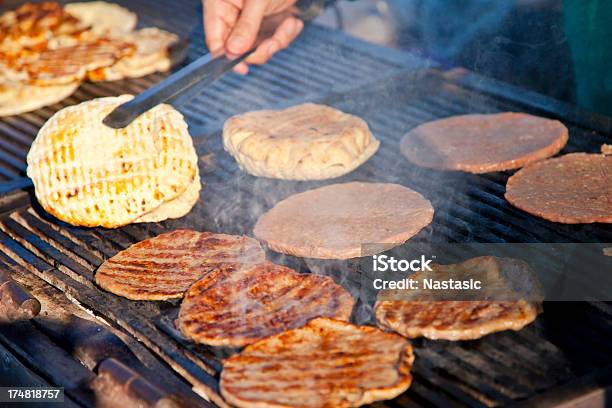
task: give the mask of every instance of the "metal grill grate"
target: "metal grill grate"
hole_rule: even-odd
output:
[[[209,89],[200,93],[191,101],[182,103],[178,102],[177,106],[185,115],[190,126],[205,126],[212,129],[233,114],[268,106],[275,106],[312,95],[321,95],[333,90],[346,89],[403,69],[414,69],[426,67],[429,63],[411,55],[392,50],[382,49],[320,26],[310,25],[290,49],[283,51],[264,67],[254,67],[246,78],[233,73],[222,78]],[[160,81],[167,75],[157,73],[143,78],[102,83],[85,83],[70,97],[59,103],[33,112],[11,117],[0,118],[0,193],[22,186],[24,181],[18,179],[25,174],[25,158],[30,145],[43,123],[55,112],[64,107],[97,97],[138,93]],[[197,0],[163,1],[132,0],[117,2],[137,13],[139,17],[139,26],[156,26],[176,33],[190,40],[185,64],[206,53],[201,20],[201,2]],[[2,9],[11,9],[21,2],[9,1]]]
[[[94,271],[103,260],[134,243],[160,233],[181,227],[249,235],[258,216],[283,197],[330,182],[292,182],[251,177],[240,171],[234,162],[222,149],[220,134],[203,125],[194,131],[204,185],[200,202],[186,218],[155,224],[133,225],[114,230],[76,228],[51,219],[22,193],[6,198],[1,210],[5,215],[0,222],[0,248],[25,268],[131,334],[155,352],[185,378],[208,392],[214,402],[223,404],[216,393],[220,360],[228,350],[198,346],[185,341],[173,327],[177,302],[131,302],[98,289],[93,282]],[[436,213],[433,223],[410,241],[457,242],[612,242],[612,231],[603,225],[560,225],[532,217],[510,206],[502,197],[509,172],[478,175],[423,170],[410,165],[399,154],[397,144],[405,131],[424,121],[459,113],[509,110],[524,111],[562,119],[570,129],[570,142],[564,151],[595,151],[611,134],[605,123],[565,107],[559,108],[552,101],[531,96],[531,105],[507,88],[467,76],[458,78],[433,72],[401,74],[352,91],[331,92],[323,101],[366,118],[381,141],[381,148],[373,158],[354,172],[333,182],[356,180],[398,182],[421,192],[433,202]],[[517,401],[526,401],[546,391],[612,365],[612,304],[596,303],[545,304],[543,313],[534,324],[519,332],[497,333],[476,341],[454,342],[419,340],[413,342],[416,349],[415,382],[407,392],[394,400],[372,405],[378,407],[467,406],[505,405]],[[282,262],[303,271],[308,268],[325,270],[331,274],[355,270],[350,261],[337,263],[282,257]],[[350,287],[360,280],[356,272],[350,272],[342,283]],[[270,259],[279,260],[279,256],[269,253]]]

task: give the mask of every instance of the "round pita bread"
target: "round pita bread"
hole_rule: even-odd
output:
[[[64,10],[73,16],[77,17],[85,25],[90,26],[92,31],[96,34],[101,35],[106,35],[108,34],[118,36],[129,33],[136,27],[137,21],[137,15],[125,8],[113,3],[109,3],[102,1],[93,1],[91,2],[83,2],[69,3],[64,6]]]
[[[234,157],[241,168],[255,176],[294,180],[314,180],[334,178],[349,173],[370,158],[377,150],[380,143],[371,133],[366,122],[357,117],[327,106],[308,103],[277,111],[265,110],[251,112],[235,116],[226,121],[223,130],[223,138],[225,149]]]
[[[0,82],[0,116],[4,116],[15,115],[36,110],[43,107],[57,103],[70,96],[79,86],[81,82],[75,82],[63,85],[45,86],[40,86],[32,85],[16,82]]]
[[[112,81],[127,78],[136,78],[151,74],[155,72],[161,72],[169,70],[171,66],[171,61],[169,55],[169,50],[170,46],[178,41],[178,36],[172,33],[155,28],[145,28],[126,35],[121,38],[125,41],[136,45],[136,49],[134,53],[119,60],[112,66],[100,68],[89,72],[88,79],[95,82],[102,81]]]
[[[509,178],[506,187],[505,198],[513,205],[529,213],[551,221],[570,224],[579,223],[612,223],[612,156],[600,154],[574,153],[536,163],[525,167]]]
[[[328,259],[345,259],[369,255],[362,253],[362,246],[369,244],[384,244],[384,250],[403,243],[429,224],[432,220],[434,211],[429,201],[418,193],[406,187],[396,184],[352,182],[341,184],[335,184],[296,194],[278,203],[270,210],[259,218],[254,229],[255,236],[275,251],[301,257]]]
[[[140,116],[124,129],[112,129],[102,124],[102,119],[117,106],[131,99],[130,94],[118,97],[99,98],[62,109],[50,118],[40,130],[27,156],[28,175],[33,181],[37,199],[45,210],[59,219],[77,226],[100,226],[112,228],[130,223],[182,194],[193,181],[196,175],[197,159],[193,143],[182,115],[169,105],[159,105]]]
[[[519,168],[529,163],[553,156],[564,147],[568,139],[568,130],[561,122],[522,113],[507,112],[496,114],[478,114],[455,116],[422,124],[408,132],[401,141],[400,148],[403,155],[411,162],[419,166],[441,170],[456,170],[474,173],[482,173],[509,170]]]
[[[371,326],[358,326],[327,318],[316,318],[301,328],[289,330],[254,343],[224,361],[220,379],[220,392],[227,402],[235,407],[256,408],[286,408],[290,407],[311,408],[331,407],[338,408],[358,407],[379,400],[392,399],[408,389],[412,381],[411,370],[414,360],[411,344],[405,339],[393,333],[387,333]]]

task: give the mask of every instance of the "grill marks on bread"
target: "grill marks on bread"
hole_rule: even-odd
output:
[[[196,342],[217,346],[242,346],[283,331],[302,326],[315,317],[329,317],[345,321],[349,319],[355,301],[348,292],[329,277],[312,274],[301,274],[290,268],[268,262],[258,264],[244,265],[240,268],[225,268],[216,270],[206,275],[188,290],[181,306],[178,322],[179,327],[185,336]]]
[[[49,49],[41,51],[23,50],[15,54],[0,54],[0,61],[18,78],[39,85],[63,84],[82,80],[89,71],[112,65],[117,61],[134,53],[135,47],[132,43],[113,39],[99,39],[92,41],[55,49]]]
[[[186,230],[176,230],[135,244],[104,262],[99,268],[96,274],[96,282],[104,289],[121,296],[134,300],[162,300],[182,297],[184,292],[201,277],[214,270],[236,268],[245,263],[256,263],[264,260],[265,254],[256,240],[247,237]]]
[[[256,176],[294,180],[314,180],[334,178],[346,174],[355,169],[370,158],[378,149],[380,142],[372,135],[366,122],[358,117],[324,105],[307,103],[280,110],[264,110],[249,112],[234,116],[226,121],[223,130],[224,147],[236,160],[241,168]]]

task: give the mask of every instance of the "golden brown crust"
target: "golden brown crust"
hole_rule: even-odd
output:
[[[328,277],[309,273],[301,274],[289,268],[269,262],[262,263],[235,268],[219,269],[210,273],[189,288],[181,305],[178,322],[181,332],[187,337],[196,342],[217,346],[244,346],[280,332],[302,326],[312,319],[318,317],[328,317],[345,321],[349,319],[355,301],[346,290]]]
[[[372,135],[366,122],[359,118],[325,105],[307,103],[280,110],[264,110],[250,112],[232,117],[224,124],[223,133],[224,148],[236,159],[241,168],[256,176],[296,180],[313,180],[334,178],[349,173],[370,158],[379,147],[379,141]]]
[[[415,191],[397,184],[352,182],[341,184],[334,184],[293,195],[278,203],[270,210],[260,217],[254,229],[255,236],[275,251],[302,257],[329,259],[345,259],[363,256],[362,246],[369,244],[387,244],[392,246],[399,245],[415,235],[432,221],[434,211],[429,201]]]
[[[123,40],[135,46],[135,50],[131,55],[125,56],[115,62],[113,65],[99,68],[88,72],[87,78],[93,82],[104,81],[112,81],[127,78],[141,77],[155,72],[168,70],[171,66],[169,54],[169,49],[171,45],[178,41],[178,36],[160,29],[151,27],[138,30],[123,36]]]
[[[103,263],[96,272],[96,283],[109,292],[134,300],[163,300],[182,297],[184,292],[195,282],[204,275],[221,268],[234,268],[244,263],[256,263],[265,260],[265,254],[257,241],[249,237],[182,230],[176,230],[135,244],[117,254]]]
[[[570,224],[579,223],[612,223],[612,157],[601,154],[574,153],[532,164],[522,169],[507,180],[505,198],[513,205],[529,213],[551,221]]]
[[[56,49],[34,50],[21,50],[15,53],[0,53],[0,64],[5,67],[8,76],[37,85],[52,85],[69,83],[81,80],[85,77],[88,71],[110,66],[122,58],[131,55],[135,50],[135,46],[131,43],[120,40],[102,38]]]
[[[63,221],[80,226],[99,226],[114,228],[131,223],[165,203],[181,195],[193,182],[197,174],[197,156],[184,119],[181,114],[169,105],[159,105],[140,116],[127,127],[117,130],[109,128],[102,123],[102,119],[118,105],[132,99],[128,94],[120,97],[99,98],[64,108],[52,116],[40,130],[27,156],[27,173],[33,182],[37,199],[46,211]]]
[[[220,384],[222,396],[230,403],[238,407],[261,408],[295,408],[334,407],[339,408],[356,407],[379,400],[390,399],[402,393],[410,386],[412,379],[410,372],[414,358],[410,344],[400,336],[367,326],[357,326],[327,318],[318,318],[309,322],[306,326],[275,335],[248,346],[241,352],[224,361]]]
[[[47,1],[40,3],[26,3],[14,10],[3,13],[0,17],[0,52],[14,52],[26,48],[45,48],[52,37],[62,36],[79,37],[87,28],[76,17],[67,12],[56,2]]]
[[[561,122],[522,113],[506,112],[497,114],[476,114],[455,116],[426,123],[416,127],[406,134],[400,144],[401,151],[410,162],[423,167],[445,170],[456,170],[474,173],[482,173],[515,169],[535,161],[544,159],[558,153],[568,141],[568,130]]]

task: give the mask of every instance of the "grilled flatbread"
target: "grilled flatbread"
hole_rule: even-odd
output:
[[[88,71],[110,66],[120,59],[131,54],[135,51],[135,45],[121,40],[99,39],[94,41],[54,49],[36,50],[22,50],[16,53],[8,53],[0,54],[0,62],[4,67],[4,75],[11,80],[27,82],[37,85],[52,85],[72,83],[84,79]]]
[[[379,147],[379,142],[371,133],[366,122],[357,117],[327,106],[308,103],[277,111],[266,110],[250,112],[230,118],[224,125],[223,138],[225,148],[236,160],[242,169],[256,176],[295,180],[313,180],[334,178],[349,173],[370,158]]]
[[[134,223],[149,223],[159,222],[164,220],[180,218],[188,214],[195,205],[200,197],[201,185],[199,171],[196,167],[196,175],[193,181],[181,195],[173,199],[163,203],[158,207],[150,212],[145,214],[134,220]]]
[[[169,55],[170,46],[178,41],[178,36],[169,32],[155,28],[145,28],[126,35],[122,39],[136,46],[136,49],[134,53],[119,60],[112,66],[96,69],[88,73],[88,79],[95,82],[102,81],[110,81],[130,78],[141,77],[156,72],[161,72],[169,70],[171,66],[171,61]]]
[[[256,240],[247,237],[186,230],[176,230],[135,244],[117,254],[103,263],[96,272],[96,283],[109,292],[134,300],[164,300],[182,297],[184,292],[195,282],[204,275],[218,269],[239,267],[243,264],[263,262],[265,254]]]
[[[259,218],[254,229],[255,236],[273,250],[295,256],[326,259],[344,259],[364,256],[362,246],[369,244],[385,244],[382,250],[399,245],[415,235],[432,221],[434,211],[429,201],[415,191],[396,184],[351,182],[326,186],[293,195],[278,203],[270,210]]]
[[[117,37],[127,34],[133,31],[137,23],[137,15],[127,9],[116,4],[99,1],[93,1],[91,2],[79,2],[66,4],[63,9],[68,13],[76,17],[84,24],[91,28],[94,33],[98,35],[109,35]]]
[[[60,41],[77,40],[87,35],[88,26],[71,14],[67,12],[56,2],[43,2],[41,3],[25,3],[15,10],[8,11],[0,15],[0,52],[18,52],[26,48],[47,48],[51,40]]]
[[[295,407],[306,408],[333,407],[337,408],[356,407],[376,401],[394,398],[406,390],[412,382],[411,370],[414,358],[410,344],[398,335],[387,333],[373,327],[355,325],[327,318],[318,318],[309,322],[306,326],[275,335],[248,346],[241,352],[224,361],[220,384],[221,393],[227,402],[238,407],[253,408],[282,408]]]
[[[17,82],[0,82],[0,116],[5,116],[14,115],[35,110],[61,101],[72,94],[79,86],[81,82],[76,82],[62,85],[48,86],[38,86],[25,84]]]
[[[401,152],[411,162],[419,166],[442,170],[456,170],[474,173],[485,173],[519,168],[529,163],[552,156],[564,147],[568,139],[568,130],[561,122],[522,113],[507,112],[496,114],[476,114],[455,116],[426,123],[415,128],[406,134],[400,144]]]
[[[195,342],[216,346],[243,346],[284,331],[302,326],[312,319],[318,317],[329,317],[345,321],[349,319],[355,301],[348,292],[329,277],[311,274],[301,274],[289,268],[268,262],[258,264],[248,265],[238,269],[219,269],[208,274],[188,289],[180,309],[178,325],[183,334]]]
[[[513,205],[529,213],[550,221],[570,224],[581,223],[612,223],[612,155],[573,153],[533,164],[522,169],[509,178],[506,187],[505,198]]]
[[[398,290],[387,290],[379,292],[374,311],[379,327],[392,330],[408,338],[425,337],[432,339],[459,340],[476,339],[491,333],[504,330],[519,330],[535,320],[540,310],[540,302],[542,298],[542,290],[537,279],[527,264],[522,260],[485,256],[471,259],[460,264],[442,265],[433,265],[432,271],[419,272],[409,277],[419,282],[419,290],[412,291]],[[444,280],[450,277],[457,279],[473,279],[482,281],[483,289],[472,295],[475,300],[434,300],[437,299],[450,299],[463,296],[424,289],[423,279]]]
[[[59,219],[77,226],[99,226],[113,228],[131,223],[165,203],[181,195],[196,178],[197,156],[185,122],[181,114],[169,105],[159,105],[142,115],[124,129],[115,130],[104,125],[101,120],[118,105],[132,99],[129,95],[96,99],[62,109],[50,118],[41,129],[28,154],[28,176],[32,179],[38,201],[45,210]]]

